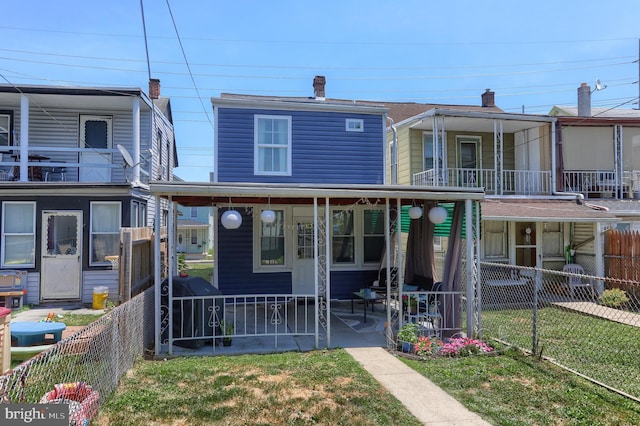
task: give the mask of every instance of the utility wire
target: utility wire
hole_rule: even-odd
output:
[[[210,117],[208,112],[202,100],[198,87],[196,83],[183,46],[170,5],[169,0],[166,0],[166,3],[176,35],[177,39],[179,43],[182,54],[192,82],[197,95],[201,105],[206,114],[207,119],[209,122],[212,129],[213,129],[213,124]]]

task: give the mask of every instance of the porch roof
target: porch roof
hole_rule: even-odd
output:
[[[406,121],[412,129],[433,130],[433,116],[446,118],[444,128],[449,130],[492,133],[495,131],[494,124],[494,120],[499,120],[503,122],[503,133],[513,133],[555,122],[556,118],[542,115],[496,112],[465,111],[435,108]]]
[[[265,203],[269,201],[275,204],[281,203],[298,204],[311,204],[314,198],[330,198],[332,204],[350,204],[359,199],[374,199],[382,201],[386,199],[400,199],[404,202],[418,200],[450,201],[467,200],[479,201],[484,199],[484,193],[482,189],[458,188],[448,187],[428,188],[416,186],[400,185],[369,185],[353,184],[341,185],[319,184],[238,183],[201,183],[179,182],[151,182],[150,189],[153,194],[165,198],[170,198],[174,201],[184,206],[199,206],[231,203],[240,204]]]
[[[558,222],[614,222],[619,220],[615,215],[597,206],[589,204],[577,204],[576,201],[564,200],[523,199],[513,200],[486,200],[481,203],[482,215],[483,220],[537,221]]]

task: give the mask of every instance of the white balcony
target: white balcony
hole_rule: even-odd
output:
[[[444,186],[462,188],[484,188],[486,194],[493,195],[551,195],[551,171],[513,170],[504,170],[500,182],[497,178],[496,171],[491,169],[447,168],[436,175],[433,169],[414,174],[412,184],[422,186]]]

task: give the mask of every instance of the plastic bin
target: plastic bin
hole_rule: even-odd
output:
[[[11,351],[10,318],[11,310],[12,309],[0,307],[0,370],[1,368],[0,374],[3,374],[10,370],[11,362]]]
[[[106,302],[108,298],[108,287],[104,286],[96,286],[93,290],[93,303],[92,305],[93,309],[106,309]]]

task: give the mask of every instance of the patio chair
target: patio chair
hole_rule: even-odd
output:
[[[574,275],[567,276],[567,280],[566,285],[568,286],[570,294],[572,301],[575,297],[575,292],[576,288],[589,288],[591,293],[592,297],[595,297],[595,292],[591,280],[585,277],[580,277],[575,275],[585,275],[584,269],[581,265],[577,264],[566,264],[563,268],[563,272],[569,273]]]

